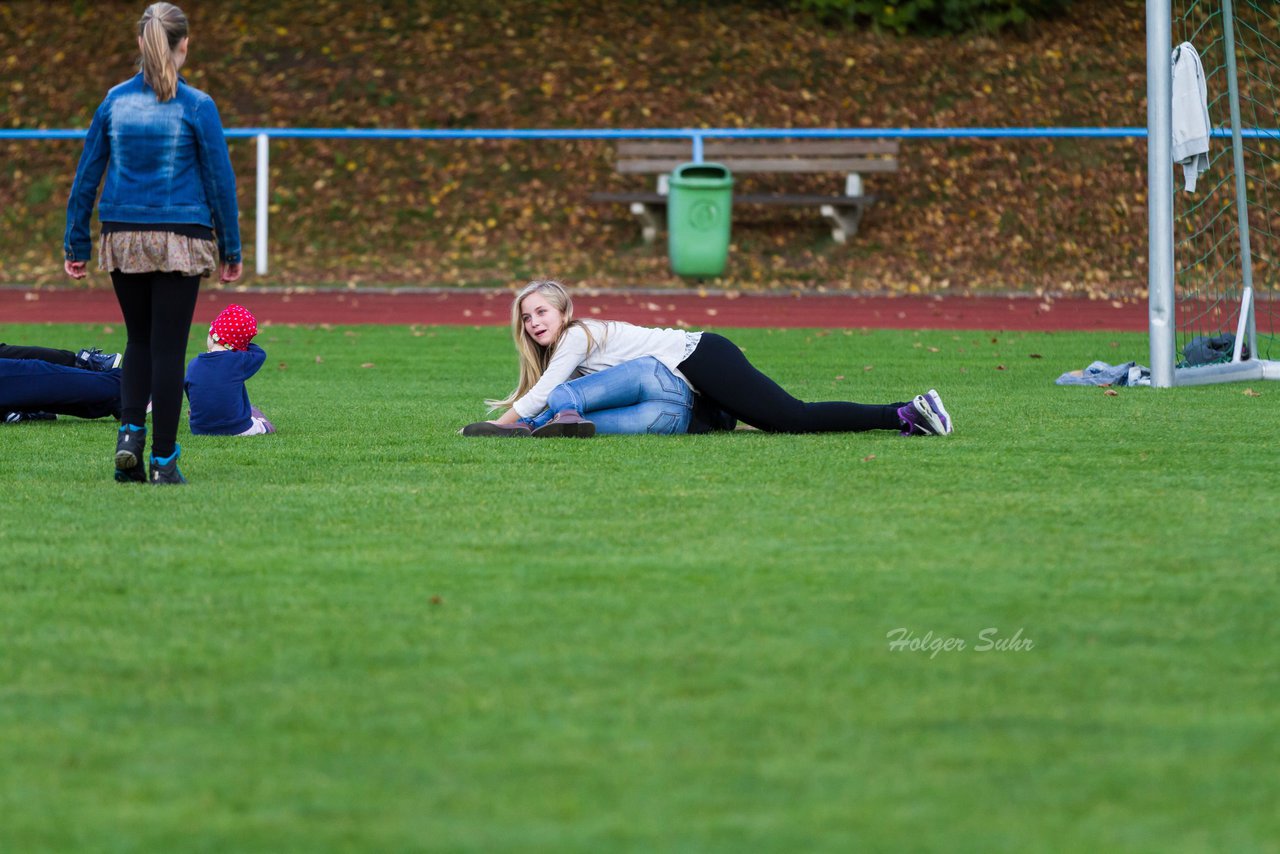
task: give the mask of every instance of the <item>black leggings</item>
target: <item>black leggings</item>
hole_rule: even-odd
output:
[[[794,433],[902,429],[896,410],[904,404],[870,405],[847,402],[805,403],[791,396],[774,381],[754,367],[735,344],[716,333],[702,333],[700,342],[692,354],[679,365],[679,370],[702,395],[739,420],[764,431]]]
[[[152,455],[166,457],[174,452],[182,402],[186,350],[201,278],[170,272],[128,274],[112,271],[111,278],[126,325],[128,339],[124,356],[121,395],[121,423],[145,425],[147,400],[152,401]]]
[[[33,346],[23,346],[0,343],[0,358],[20,360],[37,360],[68,367],[79,367],[73,352],[66,350]]]

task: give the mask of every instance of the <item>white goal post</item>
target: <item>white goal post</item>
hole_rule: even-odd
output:
[[[1148,196],[1149,254],[1148,289],[1152,385],[1165,387],[1245,380],[1280,379],[1280,361],[1272,361],[1280,267],[1280,94],[1280,5],[1273,0],[1147,0]],[[1172,60],[1176,44],[1193,46],[1202,65],[1211,135],[1207,169],[1196,181],[1178,182],[1173,161],[1174,103]],[[1265,318],[1264,335],[1259,336],[1259,313]]]

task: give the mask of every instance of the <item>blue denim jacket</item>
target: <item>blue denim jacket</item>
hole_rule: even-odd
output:
[[[106,180],[98,207],[101,221],[135,224],[192,224],[213,227],[223,263],[240,263],[241,250],[235,180],[218,110],[211,97],[179,80],[175,98],[161,104],[141,73],[111,89],[94,115],[69,198],[64,246],[67,261],[87,261],[91,253],[90,220],[93,203],[105,170]]]

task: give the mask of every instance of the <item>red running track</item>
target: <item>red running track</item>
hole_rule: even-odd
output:
[[[1034,331],[1071,330],[1146,331],[1148,327],[1146,301],[1125,301],[975,296],[742,295],[593,291],[574,294],[577,316],[622,320],[648,326],[729,327],[774,327],[1015,330]],[[511,290],[360,291],[307,291],[303,292],[207,290],[201,294],[194,322],[208,324],[223,307],[234,301],[253,310],[260,323],[336,324],[507,325]],[[114,293],[108,289],[0,289],[0,323],[122,323]]]

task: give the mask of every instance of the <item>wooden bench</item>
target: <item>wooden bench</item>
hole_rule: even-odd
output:
[[[899,145],[896,140],[835,139],[827,140],[778,140],[733,139],[705,142],[702,159],[724,165],[734,174],[818,173],[835,172],[845,174],[845,193],[841,195],[762,193],[734,193],[733,204],[814,206],[831,225],[833,239],[841,244],[856,233],[865,211],[879,197],[864,192],[862,175],[869,173],[887,173],[897,171]],[[620,174],[658,174],[655,192],[597,192],[590,195],[591,202],[627,204],[640,222],[645,244],[655,242],[659,225],[665,221],[669,172],[690,161],[691,143],[679,140],[622,141],[618,146],[616,168]]]

